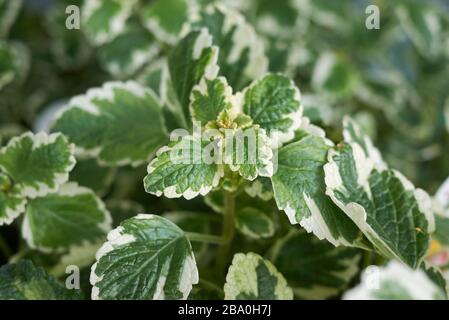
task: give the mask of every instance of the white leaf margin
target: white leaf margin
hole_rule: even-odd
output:
[[[25,185],[20,188],[20,193],[23,197],[27,197],[33,199],[37,197],[42,197],[50,193],[57,191],[60,186],[68,181],[69,177],[69,174],[76,165],[76,160],[74,155],[75,149],[74,144],[69,143],[66,137],[60,133],[56,133],[48,134],[44,132],[40,132],[36,134],[29,132],[23,134],[12,138],[7,145],[0,149],[0,156],[7,152],[8,148],[12,147],[13,148],[21,144],[22,140],[27,138],[33,140],[32,150],[36,149],[44,145],[49,145],[53,143],[61,137],[68,145],[71,155],[69,158],[69,163],[63,172],[53,174],[53,181],[54,187],[49,187],[47,184],[39,182],[37,187],[29,186]],[[1,168],[6,174],[8,170]]]
[[[96,99],[100,100],[104,100],[109,102],[113,102],[115,98],[115,89],[124,90],[140,98],[145,98],[148,94],[162,109],[162,104],[160,99],[156,93],[151,88],[145,87],[133,80],[129,80],[124,82],[120,81],[110,81],[105,83],[100,87],[88,89],[86,93],[75,96],[69,100],[68,104],[58,110],[52,121],[51,127],[58,122],[65,112],[75,108],[86,112],[94,116],[101,116],[101,110],[92,101]],[[100,165],[107,166],[123,166],[128,165],[135,167],[145,163],[153,157],[153,154],[149,154],[146,160],[134,160],[130,158],[124,158],[119,161],[105,161],[101,159],[97,159]],[[75,145],[75,154],[81,158],[98,158],[103,148],[101,145],[94,148],[85,148]],[[167,130],[163,127],[164,132]]]
[[[134,5],[136,2],[136,0],[119,1],[114,1],[122,6],[121,10],[119,14],[112,17],[112,18],[109,22],[108,28],[109,32],[97,32],[94,34],[89,33],[89,37],[95,45],[101,45],[106,43],[114,39],[118,35],[124,31],[126,27],[126,21],[132,13]],[[104,2],[105,1],[99,0],[89,0],[84,2],[81,11],[81,20],[84,25],[90,18],[91,18],[95,11],[99,9]]]
[[[123,227],[119,226],[108,233],[107,238],[107,242],[104,243],[96,253],[96,262],[91,266],[90,283],[93,286],[91,294],[91,300],[101,300],[99,289],[100,288],[95,285],[103,280],[103,275],[100,276],[96,274],[96,268],[99,260],[107,254],[117,248],[137,241],[134,235],[125,233]],[[191,255],[186,258],[184,265],[180,283],[178,288],[183,294],[182,300],[186,300],[194,284],[199,283],[199,275],[195,259],[192,251]],[[152,298],[154,300],[164,300],[164,293],[163,289],[165,284],[165,279],[161,277],[158,281],[157,286]],[[152,219],[159,216],[148,214],[139,214],[131,219]]]
[[[268,135],[275,145],[276,144],[278,148],[283,144],[292,140],[295,135],[295,131],[301,127],[304,120],[303,114],[304,112],[304,108],[301,102],[301,92],[292,79],[289,79],[290,83],[290,88],[294,90],[294,100],[298,102],[299,106],[297,110],[283,116],[283,119],[291,119],[292,123],[290,127],[287,132],[283,132],[279,130],[271,130]],[[234,100],[238,103],[238,110],[243,111],[244,98],[247,92],[257,86],[264,81],[267,76],[272,75],[277,75],[285,77],[285,75],[278,73],[265,73],[256,80],[255,80],[241,92],[237,93],[238,97]],[[312,130],[316,127],[314,126],[309,128]],[[310,121],[304,125],[310,124]]]
[[[167,186],[164,190],[155,192],[148,192],[160,198],[163,194],[167,198],[178,198],[183,197],[187,200],[191,200],[199,195],[206,196],[212,189],[217,187],[222,177],[224,177],[224,170],[223,165],[217,164],[217,170],[215,174],[211,185],[204,185],[197,191],[193,191],[191,187],[190,187],[183,192],[179,194],[176,190],[177,185]],[[156,165],[158,161],[158,157],[165,153],[171,152],[175,148],[167,146],[162,146],[156,153],[156,157],[148,164],[147,169],[147,174],[150,175],[158,168]],[[195,139],[195,137],[191,136],[185,136],[181,139]]]
[[[74,197],[80,195],[91,195],[95,200],[97,209],[104,213],[104,220],[97,225],[98,228],[106,233],[110,231],[112,227],[112,218],[110,213],[107,209],[104,202],[90,189],[85,187],[80,186],[75,182],[69,182],[61,186],[58,191],[53,194],[66,197]],[[70,246],[69,248],[65,247],[60,247],[54,248],[38,245],[34,241],[33,233],[31,229],[28,216],[25,215],[21,228],[22,236],[25,240],[30,248],[39,250],[45,253],[53,253],[51,252],[59,253],[67,250],[71,251],[78,247],[82,248],[92,245],[89,241],[84,241],[79,244]]]
[[[428,277],[422,269],[413,270],[396,261],[392,260],[385,267],[369,266],[362,274],[360,284],[354,288],[347,291],[343,296],[343,300],[376,300],[373,295],[374,291],[379,290],[382,281],[389,281],[400,284],[404,288],[406,289],[408,294],[416,300],[434,300],[435,296],[441,291]]]

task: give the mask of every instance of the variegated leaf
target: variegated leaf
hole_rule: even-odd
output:
[[[430,198],[425,191],[418,189],[398,171],[388,169],[380,157],[378,150],[373,147],[369,138],[365,136],[352,120],[345,118],[344,129],[345,142],[330,151],[328,157],[328,164],[324,166],[325,171],[326,191],[335,204],[339,206],[358,227],[379,252],[388,257],[398,259],[413,268],[418,268],[429,246],[430,233],[434,230],[434,219]]]
[[[270,261],[266,260],[254,253],[251,252],[246,254],[241,253],[235,254],[231,265],[228,271],[224,288],[226,300],[293,300],[293,294],[285,279]]]
[[[37,248],[43,251],[59,251],[74,246],[80,246],[87,243],[93,243],[99,239],[103,238],[111,228],[111,217],[104,204],[91,190],[79,186],[75,183],[68,183],[61,186],[57,192],[49,194],[43,197],[33,199],[28,202],[25,216],[22,227],[22,234],[31,248]]]
[[[330,147],[324,138],[306,134],[302,139],[282,147],[278,153],[278,168],[272,179],[275,200],[279,209],[284,210],[292,224],[300,223],[308,232],[312,232],[320,239],[326,239],[336,246],[341,245],[366,247],[362,234],[356,226],[326,195],[326,187],[324,181],[324,167]]]
[[[78,153],[96,157],[103,164],[110,166],[117,166],[129,164],[136,165],[143,163],[153,156],[156,150],[168,140],[162,114],[162,107],[158,98],[151,89],[146,88],[132,81],[126,82],[108,82],[100,88],[91,89],[84,95],[74,97],[58,116],[51,130],[62,132],[68,136],[71,141],[76,144]]]
[[[370,267],[363,272],[361,282],[358,286],[348,291],[344,294],[343,299],[348,300],[438,300],[445,299],[445,293],[431,278],[423,269],[413,270],[402,264],[392,260],[387,266],[381,268],[374,266]]]
[[[120,226],[108,234],[108,240],[99,250],[96,256],[97,262],[92,266],[90,282],[93,286],[92,293],[92,299],[186,299],[192,289],[192,285],[198,283],[198,272],[190,243],[181,229],[167,219],[154,215],[140,214],[135,217],[122,222]]]
[[[292,230],[288,235],[281,239],[275,244],[271,253],[272,261],[284,275],[297,297],[304,299],[325,299],[335,296],[345,289],[346,289],[359,270],[358,264],[361,258],[361,254],[359,250],[352,248],[347,248],[342,246],[337,248],[325,241],[321,241],[312,235],[300,230]]]
[[[242,109],[244,113],[251,117],[254,123],[259,125],[267,131],[271,137],[277,137],[281,143],[292,140],[294,136],[294,132],[301,125],[301,121],[303,109],[301,105],[299,90],[289,78],[279,74],[268,74],[261,79],[254,82],[243,91],[243,104]]]
[[[157,153],[157,157],[148,165],[148,174],[144,180],[145,190],[149,193],[159,196],[163,195],[169,198],[176,198],[182,196],[187,199],[193,198],[200,194],[205,195],[213,188],[217,186],[224,173],[222,165],[215,163],[213,158],[206,158],[205,151],[210,146],[221,148],[220,145],[208,140],[203,140],[199,137],[191,136],[184,136],[179,141],[170,143],[169,146],[161,148]]]

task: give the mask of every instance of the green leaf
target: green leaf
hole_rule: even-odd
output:
[[[217,60],[218,54],[218,47],[212,45],[212,38],[207,29],[202,29],[189,32],[172,50],[168,59],[168,63],[172,84],[177,97],[182,109],[185,119],[190,120],[189,108],[191,92],[195,85],[198,85],[203,76],[207,79],[215,79],[218,72]]]
[[[350,119],[346,118],[344,122],[345,132],[344,130],[345,142],[330,151],[328,157],[329,163],[325,165],[325,179],[327,190],[326,192],[331,198],[359,228],[373,245],[386,257],[397,258],[413,268],[418,268],[429,246],[429,234],[434,230],[434,220],[430,198],[425,191],[418,189],[400,173],[386,167],[370,140]]]
[[[108,240],[97,253],[97,261],[92,267],[90,283],[94,286],[92,290],[92,299],[186,299],[194,284],[198,283],[198,272],[190,243],[181,229],[171,222],[159,216],[138,214],[135,218],[123,221],[121,226],[108,233]]]
[[[297,296],[304,299],[324,299],[332,297],[344,290],[359,271],[358,264],[361,258],[360,251],[354,248],[336,247],[325,241],[320,241],[315,237],[301,230],[292,230],[288,235],[278,241],[273,248],[271,256],[274,263],[285,277]]]
[[[200,194],[205,195],[213,188],[217,186],[224,173],[222,165],[215,164],[213,159],[206,159],[203,149],[214,143],[194,136],[184,136],[177,142],[173,142],[167,147],[163,147],[157,152],[157,156],[148,166],[148,174],[144,180],[145,190],[149,193],[159,196],[163,195],[169,198],[177,198],[182,196],[187,199],[191,199]]]
[[[1,285],[0,290],[0,300],[73,300],[82,298],[79,291],[71,290],[67,289],[54,278],[46,273],[42,268],[34,266],[30,261],[24,260],[19,262],[16,264],[9,264],[5,265],[0,268],[0,281]]]
[[[293,294],[284,277],[277,270],[270,261],[264,259],[258,255],[252,252],[245,254],[241,253],[235,254],[231,265],[228,271],[224,288],[225,294],[225,300],[293,300]]]
[[[146,161],[154,154],[157,149],[167,141],[167,134],[163,120],[161,103],[152,90],[143,87],[135,82],[130,81],[126,82],[108,82],[100,88],[91,89],[84,95],[73,98],[55,121],[52,130],[63,132],[79,149],[80,153],[94,157],[98,157],[99,163],[110,166],[117,166],[129,164],[136,166]]]
[[[21,8],[22,4],[22,0],[17,0],[13,1],[7,0],[0,0],[0,39],[5,38],[8,34],[10,28],[14,22]]]
[[[99,45],[109,42],[122,33],[125,29],[125,24],[132,12],[133,7],[136,1],[132,0],[127,1],[119,0],[102,1],[100,0],[91,0],[83,2],[85,3],[81,9],[82,22],[81,20],[82,28],[92,43]]]
[[[17,137],[11,139],[7,145],[0,149],[0,170],[10,177],[14,187],[24,197],[34,198],[40,196],[44,196],[50,192],[56,191],[61,184],[65,183],[68,179],[68,174],[75,165],[75,159],[73,155],[73,145],[69,144],[65,136],[57,133],[49,135],[42,132],[35,135],[29,132]]]
[[[127,78],[133,75],[158,54],[159,48],[154,42],[154,38],[144,28],[137,24],[131,24],[126,27],[126,29],[110,42],[99,48],[99,58],[103,68],[116,78],[121,79]]]
[[[212,79],[202,78],[199,84],[195,86],[192,90],[190,101],[190,111],[193,121],[199,122],[199,126],[205,126],[208,122],[217,120],[221,112],[226,111],[230,111],[232,108],[232,88],[227,83],[226,79],[222,77]]]
[[[278,153],[278,167],[272,179],[275,200],[280,210],[284,210],[292,224],[299,224],[309,232],[313,232],[319,239],[326,239],[334,245],[358,246],[365,247],[362,241],[363,237],[356,226],[325,194],[326,190],[323,167],[326,163],[328,150],[331,148],[325,138],[306,134],[302,139],[282,147]]]
[[[195,4],[194,0],[156,0],[143,7],[141,11],[141,16],[143,23],[147,29],[151,31],[159,41],[170,44],[174,44],[176,41],[183,25],[187,20]]]
[[[428,276],[423,269],[413,270],[400,263],[392,260],[387,266],[381,268],[373,266],[365,270],[363,274],[361,283],[356,287],[346,292],[343,297],[346,300],[441,300],[445,299],[445,294],[439,286]]]
[[[213,44],[220,48],[218,58],[218,64],[220,67],[220,75],[224,76],[232,87],[237,90],[241,89],[251,81],[259,78],[264,75],[267,70],[268,64],[268,60],[265,56],[263,42],[259,39],[252,26],[246,22],[244,17],[238,12],[219,4],[208,6],[192,19],[191,24],[191,29],[207,28],[212,36]]]
[[[99,239],[103,238],[111,228],[111,217],[104,204],[91,190],[79,186],[75,183],[68,183],[61,186],[57,192],[49,194],[44,197],[34,199],[29,201],[26,209],[26,213],[22,228],[22,234],[31,248],[37,248],[44,251],[56,251],[73,246],[78,246],[88,242],[92,243]]]
[[[272,219],[264,212],[260,210],[250,207],[246,207],[240,210],[237,210],[235,218],[236,227],[242,234],[252,239],[271,238],[274,234],[274,223]]]
[[[246,129],[225,129],[224,142],[224,155],[223,162],[228,165],[232,171],[238,171],[239,174],[246,179],[252,181],[259,176],[270,177],[273,175],[273,164],[272,160],[273,156],[273,152],[271,148],[271,142],[264,129],[254,126]]]
[[[254,82],[243,91],[243,112],[251,117],[254,123],[258,124],[268,132],[271,138],[276,135],[281,143],[291,140],[294,136],[294,131],[300,127],[303,109],[301,105],[299,90],[289,78],[279,74],[268,74],[261,79]]]

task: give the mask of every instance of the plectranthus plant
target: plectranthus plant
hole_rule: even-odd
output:
[[[449,299],[449,182],[442,183],[449,173],[447,163],[448,130],[447,55],[440,42],[449,29],[449,18],[435,5],[421,5],[427,18],[420,18],[408,0],[395,5],[382,2],[382,8],[389,8],[385,29],[358,34],[357,1],[347,0],[342,8],[327,1],[237,1],[161,0],[62,1],[39,10],[25,2],[0,0],[0,255],[0,299],[169,299],[283,300],[302,299]],[[69,4],[80,9],[80,30],[64,28]],[[37,24],[35,34],[29,34],[25,21]],[[50,46],[43,48],[33,42],[45,39]],[[400,65],[397,56],[409,59]],[[351,56],[343,49],[350,46]]]

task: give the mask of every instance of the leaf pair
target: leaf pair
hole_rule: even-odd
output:
[[[87,242],[92,242],[105,235],[110,228],[111,220],[108,212],[99,198],[90,190],[79,186],[75,183],[67,183],[69,173],[75,165],[75,159],[73,155],[73,147],[62,134],[57,133],[49,135],[42,133],[36,134],[26,133],[21,136],[13,138],[8,144],[0,150],[0,224],[9,224],[21,214],[25,212],[25,216],[22,224],[22,234],[30,247],[46,251],[58,251]]]

